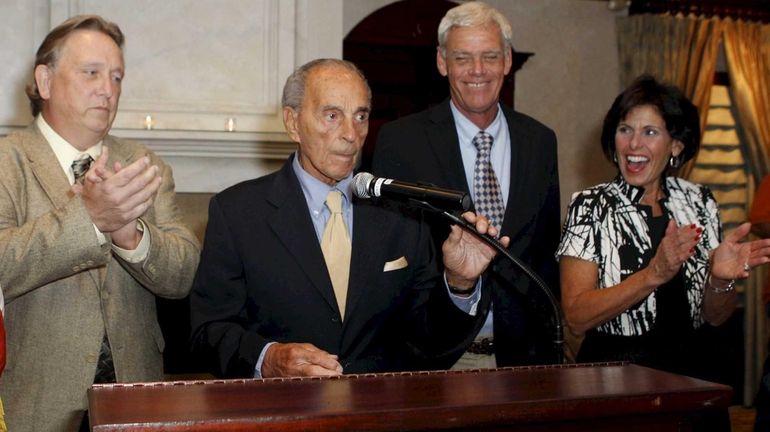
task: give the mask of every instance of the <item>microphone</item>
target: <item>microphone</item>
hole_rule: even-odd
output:
[[[417,184],[409,183],[391,179],[376,177],[368,172],[360,172],[353,177],[353,193],[356,197],[366,199],[374,197],[390,198],[404,201],[415,200],[428,203],[443,210],[456,210],[469,211],[472,205],[470,197],[465,192]]]

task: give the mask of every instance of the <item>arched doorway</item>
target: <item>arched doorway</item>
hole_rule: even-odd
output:
[[[359,66],[367,78],[372,91],[373,110],[370,117],[369,132],[363,153],[362,170],[368,170],[379,129],[384,123],[409,114],[423,110],[446,99],[449,94],[446,79],[439,74],[436,67],[437,28],[445,12],[458,4],[447,0],[402,0],[383,7],[368,16],[352,29],[343,41],[343,58]],[[521,53],[514,50],[513,65],[501,91],[502,103],[513,106],[515,83],[514,74],[533,53]]]

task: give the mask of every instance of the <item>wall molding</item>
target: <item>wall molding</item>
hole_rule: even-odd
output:
[[[74,15],[92,13],[101,15],[119,24],[126,35],[125,57],[127,74],[124,83],[119,112],[113,127],[121,129],[142,129],[150,127],[165,130],[224,131],[230,124],[238,131],[282,131],[280,94],[285,78],[294,68],[296,44],[296,0],[232,0],[226,3],[168,0],[161,2],[149,0],[51,0],[51,22],[57,24]]]

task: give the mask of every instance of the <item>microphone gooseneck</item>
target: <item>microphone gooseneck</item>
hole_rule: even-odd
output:
[[[432,212],[437,213],[452,223],[462,227],[472,234],[492,247],[499,253],[515,265],[527,275],[544,293],[548,299],[552,309],[554,324],[554,338],[553,342],[556,353],[557,364],[564,364],[564,357],[563,346],[564,342],[562,316],[562,311],[560,306],[552,291],[542,279],[531,268],[516,257],[496,239],[486,234],[481,234],[476,230],[475,226],[459,216],[432,206],[429,203],[423,202],[423,208]]]

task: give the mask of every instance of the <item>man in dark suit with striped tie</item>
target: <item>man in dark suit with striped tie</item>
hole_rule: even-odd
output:
[[[448,79],[450,99],[425,111],[388,123],[381,128],[373,158],[373,174],[410,182],[424,182],[447,188],[465,191],[471,195],[477,212],[488,217],[491,223],[512,239],[508,249],[543,278],[558,298],[558,268],[554,258],[560,231],[560,204],[556,138],[553,131],[539,122],[500,103],[499,96],[505,75],[510,71],[512,63],[512,33],[510,23],[500,12],[481,2],[463,3],[448,11],[438,27],[437,68]],[[471,368],[549,363],[558,359],[552,343],[554,333],[550,323],[554,313],[546,296],[526,275],[508,263],[497,261],[487,273],[488,281],[478,298],[473,300],[475,312],[484,318],[472,336],[473,342],[454,367]],[[430,223],[435,240],[446,237],[446,225],[441,219]],[[451,367],[454,362],[441,362],[436,367]]]

